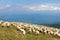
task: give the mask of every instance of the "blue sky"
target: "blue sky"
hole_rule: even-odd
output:
[[[16,10],[21,11],[22,8],[22,11],[26,11],[24,10],[29,11],[34,11],[32,12],[39,11],[47,11],[45,10],[52,11],[60,11],[60,0],[0,0],[0,11],[7,11],[5,10],[13,11],[18,11]]]
[[[4,15],[8,15],[9,14],[9,15],[14,15],[14,14],[19,15],[19,13],[28,13],[28,14],[31,14],[31,13],[39,13],[40,14],[40,16],[43,15],[42,18],[40,17],[41,19],[48,21],[49,19],[53,22],[54,21],[56,20],[60,22],[60,0],[0,0],[0,17],[3,15],[4,16]],[[44,15],[48,15],[45,20],[45,17],[43,18]],[[38,15],[36,16],[37,18],[39,17],[37,17]],[[52,16],[49,16],[49,15],[52,15]],[[50,19],[50,17],[52,18]],[[18,18],[20,19],[19,17]],[[55,16],[53,17],[53,16]],[[40,21],[40,19],[39,20]],[[24,14],[25,15],[25,14]],[[49,16],[49,17],[48,16]],[[48,17],[48,18],[47,17]],[[23,19],[24,19],[24,18]],[[54,19],[55,18],[55,19]],[[36,19],[37,20],[37,19]],[[46,19],[47,19],[47,20]],[[31,21],[31,20],[30,20]],[[42,21],[41,21],[42,22]],[[50,22],[50,21],[49,22]]]
[[[55,4],[53,3],[58,4],[60,3],[60,0],[0,0],[0,3],[3,4],[9,4],[7,3],[12,4],[35,4],[33,5],[37,4],[41,4],[44,3],[42,4],[49,3]]]

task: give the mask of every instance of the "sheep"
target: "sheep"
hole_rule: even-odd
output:
[[[36,26],[35,25],[32,29],[33,32],[37,34],[41,33],[39,32],[39,28]]]
[[[47,34],[47,30],[44,30],[44,33]]]
[[[30,28],[27,29],[29,30],[27,31],[32,32],[32,29]]]
[[[0,24],[1,24],[5,21],[3,21],[1,19]]]
[[[43,32],[43,30],[41,29],[39,29],[39,32]]]
[[[18,29],[22,32],[23,32],[24,36],[26,33],[26,31],[19,26],[17,26]]]
[[[12,25],[8,22],[4,22],[8,25],[6,26],[8,26]]]
[[[49,30],[48,32],[49,36],[51,34]]]
[[[42,32],[46,31],[44,30],[46,29],[42,28]]]
[[[39,35],[39,31],[35,31],[37,35],[38,33]]]
[[[56,35],[60,37],[60,33],[59,33]]]
[[[32,30],[32,32],[35,32],[36,31],[33,27]]]
[[[55,30],[57,31],[53,34],[55,35],[58,35],[59,34],[59,30]]]
[[[11,25],[15,27],[20,24],[17,22],[11,22]]]
[[[53,35],[55,33],[53,31],[49,31],[51,32],[49,33]]]
[[[26,24],[23,26],[27,27],[30,25]]]
[[[5,22],[1,24],[3,27],[5,26],[9,28],[10,25],[11,27],[11,23],[7,22]]]
[[[1,25],[8,26],[11,24],[9,22],[5,22]]]
[[[47,34],[53,34],[53,31],[50,30],[52,29],[46,28],[44,32]]]
[[[58,33],[59,32],[54,32],[53,36],[54,35],[57,35]]]
[[[17,26],[18,29],[22,28],[18,26]]]
[[[20,29],[20,31],[22,31],[25,36],[26,32],[24,29]]]

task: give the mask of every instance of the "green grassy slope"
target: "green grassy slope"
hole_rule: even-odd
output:
[[[25,34],[27,35],[24,35],[18,30],[14,27],[10,27],[10,28],[0,26],[0,40],[60,40],[60,37],[55,36],[46,34],[41,33],[38,35],[33,34],[35,33],[29,33],[31,34],[27,33]]]

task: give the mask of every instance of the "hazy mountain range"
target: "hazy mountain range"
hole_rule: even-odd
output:
[[[0,20],[11,21],[15,21],[24,22],[37,24],[51,24],[60,23],[60,18],[59,14],[60,16],[59,12],[34,12],[36,13],[30,12],[0,12]]]

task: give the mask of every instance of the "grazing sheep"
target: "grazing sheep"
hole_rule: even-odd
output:
[[[6,26],[8,26],[12,25],[8,22],[4,22],[8,25]]]
[[[1,24],[5,21],[3,21],[1,19],[0,24]]]
[[[16,27],[17,25],[13,23],[11,23],[11,26]]]
[[[27,27],[30,25],[26,24],[23,26]]]
[[[7,26],[8,24],[8,22],[5,22],[1,25]]]
[[[48,34],[52,34],[53,32],[52,31],[48,29],[46,32]]]
[[[39,32],[43,32],[43,30],[41,29],[39,29]]]
[[[24,36],[26,33],[26,31],[19,26],[17,26],[18,29],[22,32],[23,32]]]
[[[47,34],[47,30],[44,30],[44,33]]]
[[[32,32],[35,32],[35,30],[36,29],[32,28]]]
[[[27,30],[30,32],[32,32],[32,29],[30,28]]]
[[[26,32],[24,29],[20,29],[20,31],[22,31],[25,36]]]
[[[51,32],[49,33],[53,35],[55,33],[53,31],[49,31]]]
[[[39,35],[39,31],[35,31],[37,35],[38,33]]]
[[[11,25],[11,23],[7,22],[5,22],[0,25],[5,26],[9,28]]]
[[[42,28],[42,32],[46,31],[44,30],[46,29]]]
[[[59,33],[56,35],[60,37],[60,33]]]
[[[48,29],[47,34],[50,34],[50,30],[49,31]]]
[[[18,26],[17,26],[18,29],[22,28]]]
[[[57,35],[58,33],[59,32],[54,32],[53,36],[54,35]]]

